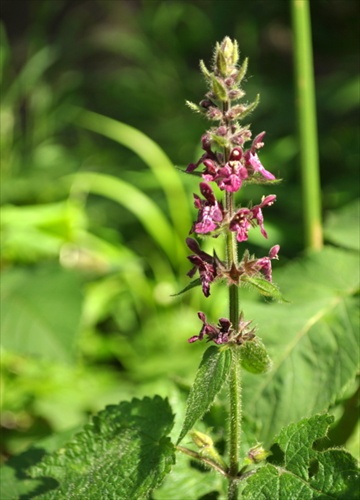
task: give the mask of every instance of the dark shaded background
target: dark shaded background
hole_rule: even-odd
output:
[[[72,158],[42,170],[41,174],[54,178],[68,171],[75,171],[89,159],[100,159],[104,170],[119,175],[119,164],[126,165],[126,170],[142,168],[141,162],[108,140],[92,135],[90,143],[83,133],[66,121],[66,103],[76,104],[137,127],[158,142],[178,166],[194,160],[200,136],[206,125],[183,105],[186,98],[198,103],[205,88],[198,71],[199,58],[210,61],[214,42],[228,35],[238,40],[242,53],[251,59],[246,91],[250,101],[259,90],[262,103],[253,117],[255,132],[267,130],[266,144],[272,169],[285,179],[273,216],[278,220],[280,215],[288,236],[287,251],[290,255],[302,249],[298,163],[294,93],[290,4],[283,0],[263,0],[232,2],[198,1],[184,2],[92,0],[88,1],[42,0],[20,1],[3,1],[2,16],[12,50],[10,70],[5,73],[5,85],[15,78],[29,57],[45,45],[54,51],[54,61],[44,75],[54,110],[58,108],[60,125],[49,124],[48,132]],[[359,148],[358,120],[359,20],[359,6],[356,0],[317,0],[311,2],[316,83],[321,173],[324,211],[343,205],[357,195]],[[44,131],[37,137],[33,130],[41,110],[35,109],[35,104],[24,99],[16,103],[18,112],[15,131],[20,158],[10,172],[11,176],[33,176],[40,171],[32,154],[39,140],[45,140]],[[5,192],[5,200],[23,203],[32,201],[30,193],[21,193],[12,188]]]

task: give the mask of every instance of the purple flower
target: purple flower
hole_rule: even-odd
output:
[[[230,231],[237,232],[237,241],[242,242],[248,240],[248,231],[251,226],[251,220],[253,219],[253,215],[251,210],[247,208],[240,208],[234,216],[230,222],[229,227]]]
[[[248,240],[248,232],[249,228],[253,226],[257,223],[259,225],[261,232],[266,239],[268,237],[263,224],[264,220],[263,219],[262,208],[268,205],[272,205],[276,199],[276,195],[268,195],[270,196],[263,197],[261,203],[257,205],[250,209],[248,208],[242,208],[238,210],[231,220],[229,226],[230,231],[237,232],[237,240],[240,242]]]
[[[202,148],[205,152],[198,161],[199,162],[189,164],[186,170],[187,173],[190,173],[196,169],[200,164],[205,163],[206,160],[216,161],[217,159],[216,154],[212,152],[211,147],[211,142],[210,138],[208,134],[204,134],[201,140],[202,144]]]
[[[254,219],[256,219],[258,224],[260,227],[261,232],[265,238],[267,238],[267,234],[264,228],[263,221],[263,217],[262,210],[261,210],[263,207],[272,205],[275,201],[276,199],[276,195],[269,195],[267,196],[262,198],[262,200],[260,204],[256,206],[251,209]]]
[[[199,211],[197,220],[192,227],[191,232],[195,232],[199,234],[204,234],[212,231],[218,228],[223,219],[223,209],[222,204],[217,202],[212,189],[207,183],[202,182],[200,185],[201,192],[205,199],[202,201],[198,195],[194,194],[194,202],[195,206]]]
[[[257,260],[256,265],[257,270],[263,274],[265,278],[266,279],[270,282],[272,282],[272,269],[271,260],[274,259],[278,259],[278,253],[280,249],[280,245],[275,245],[270,249],[268,257],[264,257]]]
[[[188,339],[188,343],[192,343],[198,340],[202,340],[206,334],[208,341],[214,341],[217,345],[228,343],[230,334],[232,331],[232,324],[228,319],[224,318],[220,318],[217,326],[207,323],[206,315],[200,311],[198,314],[199,319],[204,323],[199,334]]]
[[[196,254],[188,256],[189,260],[194,266],[187,274],[191,279],[194,275],[197,270],[199,271],[200,279],[202,286],[202,290],[206,298],[210,295],[210,283],[213,282],[216,277],[216,266],[214,257],[201,250],[198,244],[195,240],[191,238],[187,238],[186,241],[188,247]]]
[[[249,173],[255,173],[259,172],[265,179],[270,180],[275,180],[275,176],[264,168],[255,150],[262,148],[264,144],[262,140],[266,132],[262,132],[255,137],[253,141],[252,145],[250,149],[246,151],[244,155],[246,163],[246,167],[249,169]]]
[[[266,132],[262,132],[256,136],[252,143],[252,147],[244,152],[240,146],[244,143],[245,137],[237,141],[239,145],[232,149],[228,161],[224,163],[223,155],[219,153],[214,153],[211,149],[212,141],[210,133],[202,135],[202,148],[205,152],[196,163],[190,163],[185,171],[191,173],[203,163],[205,168],[202,174],[203,179],[208,182],[216,182],[221,190],[232,192],[237,192],[242,186],[244,180],[253,175],[258,173],[268,180],[274,180],[275,176],[264,168],[257,154],[257,150],[263,146],[262,140]],[[224,127],[219,127],[218,132],[219,130]]]
[[[254,172],[259,172],[262,176],[268,180],[275,180],[275,176],[264,168],[257,154],[253,154],[250,152],[247,159],[248,164],[253,168]]]
[[[241,188],[243,181],[248,178],[248,173],[246,168],[238,161],[230,161],[225,164],[225,166],[219,169],[216,179],[215,179],[218,185],[221,190],[225,190],[229,192],[237,192]]]

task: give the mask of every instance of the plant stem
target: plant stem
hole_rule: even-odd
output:
[[[311,249],[318,250],[322,248],[323,243],[321,213],[321,196],[318,151],[315,94],[311,32],[310,9],[310,2],[306,0],[292,0],[291,4],[292,10],[292,20],[294,36],[294,49],[296,84],[299,129],[303,199],[306,247]]]
[[[229,395],[230,395],[230,430],[229,434],[230,464],[229,471],[230,479],[228,491],[228,500],[236,500],[238,497],[238,481],[234,479],[238,472],[239,468],[239,450],[241,427],[241,380],[239,352],[235,346],[232,350],[232,365],[230,377]],[[229,318],[235,330],[239,328],[239,288],[235,285],[229,286]],[[227,264],[230,268],[235,265],[236,266],[238,261],[236,236],[234,232],[229,231],[227,235],[226,246]],[[233,214],[234,210],[234,194],[227,191],[225,201],[226,209],[230,218]]]
[[[230,457],[230,463],[229,472],[231,477],[228,492],[228,500],[236,500],[238,497],[238,480],[234,479],[238,472],[239,468],[239,451],[241,427],[241,375],[239,353],[239,351],[236,347],[232,349],[232,367],[230,377]]]

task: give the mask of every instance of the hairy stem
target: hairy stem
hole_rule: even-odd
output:
[[[232,365],[230,377],[230,385],[229,389],[230,397],[230,431],[229,435],[230,463],[229,471],[230,479],[228,493],[228,500],[233,500],[237,499],[238,493],[238,483],[235,478],[239,469],[239,450],[241,427],[241,378],[239,356],[238,350],[235,346],[232,350]],[[237,330],[239,325],[239,288],[235,285],[229,286],[229,318],[235,330]],[[229,268],[237,265],[238,261],[236,236],[234,232],[229,231],[227,235],[226,246],[227,264]],[[227,213],[232,217],[234,210],[234,194],[227,191],[225,201]]]
[[[231,477],[228,492],[228,500],[234,500],[238,498],[238,482],[236,478],[239,468],[239,451],[241,427],[241,376],[239,354],[239,350],[235,348],[232,351],[232,366],[230,378],[230,463],[229,472]]]

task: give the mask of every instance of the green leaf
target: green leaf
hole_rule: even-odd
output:
[[[255,317],[259,332],[266,343],[273,362],[273,370],[261,377],[244,374],[243,405],[244,413],[257,421],[259,428],[258,440],[268,444],[273,435],[286,425],[301,418],[322,411],[326,411],[351,381],[353,381],[359,369],[359,336],[358,299],[352,295],[359,289],[358,256],[352,252],[331,248],[326,249],[294,262],[274,273],[275,278],[290,300],[291,304],[265,304],[243,301],[243,307],[248,318]]]
[[[194,383],[192,387],[188,398],[185,419],[177,444],[184,438],[187,433],[194,425],[209,409],[213,403],[216,396],[226,381],[230,372],[231,360],[231,353],[230,349],[224,349],[212,346],[205,351],[200,365],[196,374]]]
[[[316,451],[316,441],[326,436],[328,429],[335,418],[329,415],[317,415],[308,419],[304,419],[283,429],[275,439],[272,449],[273,455],[268,458],[268,464],[258,469],[256,473],[248,478],[241,498],[245,500],[281,500],[290,498],[294,500],[306,500],[332,498],[347,500],[357,500],[360,486],[359,477],[359,471],[355,459],[346,451],[339,449],[330,449],[323,451]]]
[[[93,418],[91,422],[69,443],[57,452],[44,458],[41,463],[31,468],[30,473],[34,478],[49,477],[57,480],[59,484],[57,488],[50,491],[41,497],[45,499],[84,498],[121,498],[131,500],[146,499],[154,488],[159,486],[174,462],[174,448],[168,437],[173,424],[173,416],[168,401],[156,396],[154,398],[134,399],[130,402],[123,402],[116,406],[110,406]]]
[[[33,498],[55,487],[57,483],[54,479],[50,478],[33,479],[28,476],[27,471],[29,467],[39,463],[46,453],[55,451],[66,443],[74,434],[74,430],[69,429],[65,431],[51,435],[48,437],[37,441],[35,446],[32,446],[18,455],[10,457],[5,464],[1,466],[0,473],[1,478],[0,485],[0,496],[1,500],[11,500],[23,498]]]
[[[272,362],[269,356],[265,346],[259,338],[254,339],[249,341],[245,341],[240,347],[240,354],[241,366],[246,370],[251,373],[257,374],[264,373],[270,370],[272,366]]]
[[[251,277],[244,274],[242,281],[247,283],[254,287],[260,294],[264,296],[269,297],[280,302],[287,302],[282,295],[278,287],[273,283],[263,278],[255,276]]]
[[[359,223],[360,207],[360,200],[356,200],[338,210],[330,212],[327,217],[324,228],[324,235],[327,240],[342,247],[360,251],[360,227]]]
[[[40,356],[64,362],[72,361],[75,353],[76,341],[80,321],[82,302],[80,283],[75,274],[58,266],[41,266],[43,267],[10,269],[3,272],[0,286],[1,312],[0,322],[2,331],[1,345],[6,349],[17,353]]]

